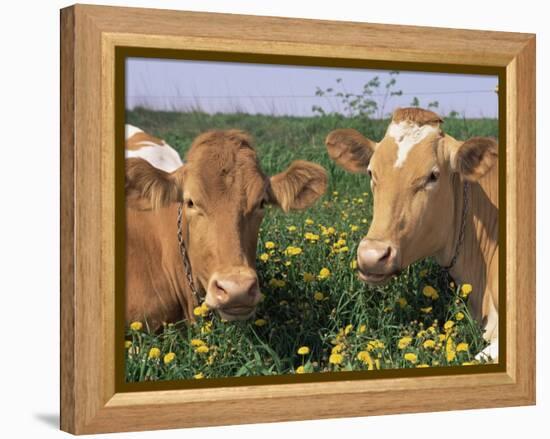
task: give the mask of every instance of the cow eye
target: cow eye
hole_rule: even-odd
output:
[[[193,208],[195,206],[193,201],[191,199],[187,199],[185,202],[187,208]]]
[[[427,180],[428,183],[432,183],[436,182],[439,178],[440,172],[436,170],[433,170],[430,174]]]

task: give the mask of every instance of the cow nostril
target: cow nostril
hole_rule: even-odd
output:
[[[391,253],[391,247],[389,246],[387,246],[385,250],[385,252],[384,250],[379,258],[380,263],[381,262],[386,260],[390,257]]]
[[[227,299],[228,293],[219,281],[215,281],[216,291],[216,295],[220,301],[221,300]]]

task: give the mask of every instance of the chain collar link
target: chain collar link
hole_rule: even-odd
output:
[[[456,246],[455,250],[454,255],[449,265],[442,267],[444,270],[449,271],[453,268],[456,263],[459,256],[462,245],[465,237],[466,221],[467,214],[469,205],[469,199],[468,195],[469,183],[466,181],[464,181],[463,186],[463,201],[461,221],[458,240]]]
[[[190,288],[195,300],[196,300],[197,304],[200,304],[200,297],[194,283],[192,275],[191,267],[188,255],[183,236],[183,205],[181,202],[178,207],[177,218],[177,234],[179,246],[185,273]]]

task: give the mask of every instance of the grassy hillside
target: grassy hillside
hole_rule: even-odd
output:
[[[437,266],[430,261],[420,261],[383,288],[366,287],[356,279],[354,262],[357,243],[367,232],[372,216],[371,195],[366,177],[348,174],[333,165],[326,154],[324,139],[333,128],[355,128],[374,140],[382,138],[388,122],[333,116],[305,118],[239,114],[220,114],[156,112],[139,109],[127,113],[128,122],[164,139],[184,156],[195,136],[207,130],[237,128],[247,131],[254,137],[263,170],[270,175],[283,171],[294,159],[307,159],[321,164],[328,170],[330,182],[328,193],[313,207],[305,212],[285,214],[274,208],[270,208],[262,225],[258,247],[258,273],[265,298],[259,307],[255,321],[227,324],[205,309],[197,309],[198,321],[195,325],[180,324],[168,327],[162,335],[149,334],[146,330],[128,330],[127,381],[256,375],[367,369],[469,364],[484,344],[479,327],[469,316],[466,306],[467,295],[459,286],[451,285]],[[446,132],[459,139],[480,135],[497,136],[499,123],[492,119],[448,119],[444,125]],[[438,294],[422,294],[427,286],[434,287]]]

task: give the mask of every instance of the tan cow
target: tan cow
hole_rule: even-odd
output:
[[[377,143],[364,137],[357,131],[350,129],[341,129],[331,132],[326,139],[329,156],[341,167],[351,172],[369,174],[374,199],[373,220],[367,235],[361,240],[357,253],[359,277],[368,284],[382,284],[417,260],[431,256],[442,266],[450,268],[450,273],[457,282],[470,284],[474,287],[468,303],[473,316],[485,328],[484,337],[491,343],[483,353],[496,360],[498,356],[498,150],[495,140],[477,136],[466,141],[459,141],[444,133],[441,119],[435,112],[414,108],[406,108],[395,111],[384,138]]]
[[[255,267],[258,234],[267,203],[276,205],[286,212],[292,209],[304,209],[310,206],[325,192],[327,184],[326,171],[319,165],[305,161],[295,161],[283,172],[271,177],[266,176],[262,171],[250,139],[243,131],[231,130],[206,132],[195,139],[187,155],[185,164],[171,173],[157,169],[143,159],[131,158],[126,160],[127,263],[126,268],[127,295],[126,300],[126,321],[145,320],[154,330],[163,323],[193,318],[193,309],[203,297],[208,308],[217,310],[221,317],[230,320],[250,318],[261,297]],[[182,258],[182,249],[188,254],[192,283],[188,282]],[[178,227],[178,210],[182,206],[182,227]],[[183,249],[178,242],[178,228],[183,239]]]

